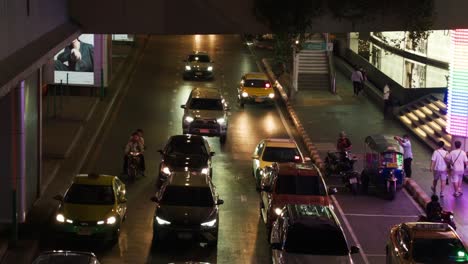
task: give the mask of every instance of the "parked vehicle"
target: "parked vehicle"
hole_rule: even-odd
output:
[[[363,192],[367,192],[369,185],[374,185],[387,196],[388,199],[393,200],[396,194],[396,190],[402,187],[403,183],[403,154],[401,147],[394,137],[389,135],[373,135],[365,138],[366,149],[364,167],[364,168],[361,174],[362,188]]]
[[[456,225],[454,221],[454,216],[452,212],[448,211],[443,211],[440,213],[440,217],[437,219],[428,219],[427,216],[423,215],[420,215],[418,221],[421,222],[425,222],[444,223],[450,225],[455,231],[456,229]]]
[[[354,167],[354,164],[356,160],[351,154],[349,151],[341,152],[337,151],[335,152],[328,152],[324,162],[325,164],[325,176],[328,176],[339,175],[343,172],[353,171]]]

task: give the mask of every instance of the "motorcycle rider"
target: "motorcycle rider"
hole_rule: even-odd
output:
[[[426,206],[426,213],[427,221],[434,222],[439,222],[441,219],[442,212],[442,208],[439,202],[439,197],[435,194],[431,196],[431,202],[429,202]]]
[[[144,151],[145,149],[145,145],[144,136],[143,132],[144,133],[142,129],[139,128],[134,131],[138,134],[140,143],[142,145],[143,149]],[[145,173],[145,159],[143,154],[142,152],[140,156],[141,166],[143,176],[145,176],[144,171]]]
[[[144,150],[144,146],[141,143],[140,137],[139,136],[137,132],[133,132],[129,141],[126,145],[125,147],[124,164],[123,168],[124,174],[127,174],[128,168],[128,161],[129,159],[128,155],[132,152],[138,152],[139,154],[140,159],[140,163],[139,165],[142,171],[142,172],[144,176],[144,170],[141,159]]]
[[[351,142],[344,131],[342,131],[339,133],[339,137],[337,141],[336,147],[338,152],[340,152],[340,161],[343,162],[347,162],[349,158],[347,152],[351,150],[352,146],[352,144]]]

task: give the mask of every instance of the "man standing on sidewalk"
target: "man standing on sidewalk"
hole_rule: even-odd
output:
[[[360,92],[362,83],[364,79],[362,74],[355,66],[355,68],[351,76],[351,81],[352,79],[353,85],[354,94],[356,97],[359,93]]]
[[[437,149],[433,152],[431,160],[430,171],[433,172],[433,185],[431,188],[432,191],[435,195],[437,186],[437,182],[440,178],[441,188],[440,193],[440,197],[444,197],[444,192],[445,182],[447,178],[447,165],[446,158],[448,154],[448,153],[444,148],[444,143],[443,141],[439,141],[437,145],[438,145],[438,149]]]
[[[465,168],[465,165],[468,165],[468,159],[465,151],[460,149],[461,145],[461,141],[455,141],[454,145],[456,149],[451,151],[448,156],[448,160],[450,163],[452,171],[451,174],[451,178],[454,188],[454,196],[457,197],[463,194],[461,187],[462,182]]]
[[[405,134],[404,136],[403,134],[403,138],[396,136],[394,137],[399,143],[403,148],[404,152],[403,154],[404,158],[404,166],[403,164],[405,175],[407,178],[411,178],[412,172],[412,163],[413,157],[411,143],[407,134]]]

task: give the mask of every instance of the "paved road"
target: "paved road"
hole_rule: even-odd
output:
[[[258,197],[251,174],[250,156],[254,147],[260,139],[268,137],[287,137],[295,134],[276,107],[247,106],[241,111],[236,104],[236,87],[242,73],[257,70],[254,57],[237,36],[153,36],[135,73],[124,98],[117,106],[101,138],[100,143],[89,158],[83,172],[95,172],[118,175],[121,169],[123,147],[133,129],[140,128],[145,129],[147,176],[128,186],[128,217],[123,227],[119,243],[111,248],[98,248],[94,245],[60,245],[45,242],[45,250],[57,247],[95,251],[103,263],[164,263],[180,261],[205,261],[213,263],[268,263],[270,251],[266,238],[266,229],[259,219]],[[218,248],[208,249],[194,242],[169,242],[156,248],[152,246],[152,220],[154,205],[149,199],[154,193],[159,157],[158,151],[170,135],[181,133],[182,110],[179,106],[184,103],[191,89],[198,86],[219,87],[232,107],[228,139],[223,147],[216,138],[208,140],[216,154],[214,158],[214,181],[221,197],[225,202],[220,211],[220,227]],[[335,197],[336,201],[335,207],[340,214],[341,219],[350,244],[360,243],[365,254],[363,259],[359,254],[354,256],[357,263],[383,263],[384,246],[389,227],[404,220],[413,220],[418,211],[409,198],[403,194],[398,196],[397,201],[390,202],[370,196],[351,196],[344,191]],[[210,82],[182,81],[183,57],[192,50],[205,50],[214,56],[216,80]],[[339,184],[333,180],[329,180],[330,184]]]

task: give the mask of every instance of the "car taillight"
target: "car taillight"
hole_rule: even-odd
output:
[[[270,88],[271,84],[270,86],[270,83],[266,83],[265,86],[266,88]]]

